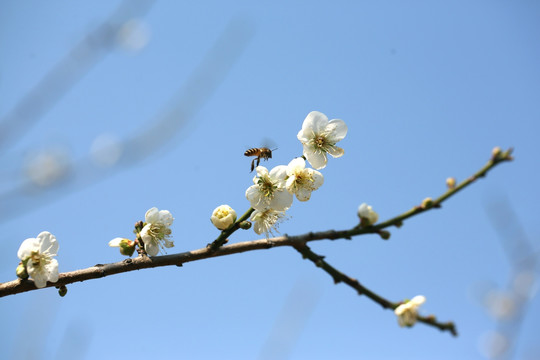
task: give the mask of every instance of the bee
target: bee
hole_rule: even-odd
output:
[[[244,155],[249,157],[250,156],[257,156],[253,160],[251,164],[251,172],[254,170],[255,166],[255,162],[256,160],[256,165],[257,167],[260,163],[261,158],[262,159],[267,160],[272,157],[272,151],[277,149],[272,149],[272,150],[266,147],[261,147],[263,148],[251,148],[245,151]]]

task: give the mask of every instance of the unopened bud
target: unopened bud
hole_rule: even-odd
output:
[[[493,148],[492,153],[492,159],[497,159],[502,153],[502,149],[499,147],[497,146]]]
[[[454,177],[450,177],[446,179],[446,184],[449,189],[454,189],[456,186],[456,179]]]
[[[357,213],[357,214],[360,219],[360,225],[363,227],[369,226],[375,224],[378,220],[378,214],[373,210],[371,206],[367,205],[366,203],[362,203],[359,207]]]
[[[221,205],[214,210],[211,217],[211,221],[215,227],[220,230],[224,230],[228,228],[233,224],[234,224],[237,218],[236,213],[230,206],[226,205]]]
[[[250,221],[242,221],[241,223],[240,221],[239,227],[244,230],[247,230],[251,228],[252,224]]]
[[[378,233],[381,237],[383,240],[387,240],[389,239],[391,235],[390,232],[389,232],[385,230],[380,230]]]
[[[423,209],[427,209],[432,207],[433,206],[433,202],[432,198],[428,197],[423,200],[421,206]]]
[[[28,278],[29,276],[25,265],[21,262],[20,262],[16,269],[16,274],[18,278],[23,279],[23,280]]]
[[[120,253],[123,255],[128,256],[132,256],[135,250],[135,242],[128,239],[122,238],[115,238],[109,242],[109,246],[114,247],[119,247]]]
[[[58,292],[61,297],[63,297],[67,294],[67,290],[68,291],[66,286],[65,285],[61,285],[63,286],[58,287]]]

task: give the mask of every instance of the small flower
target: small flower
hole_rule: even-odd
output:
[[[273,235],[273,230],[277,232],[277,227],[279,223],[285,220],[285,211],[276,211],[272,209],[266,209],[264,210],[255,210],[252,214],[250,219],[254,222],[254,231],[259,235],[263,233],[265,234],[266,238],[270,238],[269,234]]]
[[[358,215],[360,219],[361,223],[361,226],[369,226],[375,224],[378,220],[378,214],[373,210],[371,206],[370,206],[365,203],[363,203],[359,206],[358,211]]]
[[[317,111],[313,111],[308,114],[303,123],[302,128],[298,133],[297,137],[303,145],[303,154],[307,159],[314,169],[321,169],[325,167],[327,163],[327,153],[335,158],[340,157],[344,154],[344,150],[334,145],[345,137],[348,129],[344,121],[338,119],[328,120],[327,116]]]
[[[120,253],[123,255],[130,256],[134,253],[135,247],[135,242],[128,239],[124,238],[117,237],[109,242],[109,246],[112,247],[119,247]]]
[[[252,208],[259,210],[270,208],[277,211],[284,211],[291,206],[293,199],[292,194],[285,190],[286,166],[282,165],[273,168],[270,172],[263,166],[258,166],[256,169],[257,175],[253,179],[254,185],[250,186],[246,191],[246,197],[250,202]]]
[[[228,205],[221,205],[214,210],[211,217],[211,221],[214,226],[220,230],[224,230],[231,226],[235,222],[237,218],[236,212]]]
[[[22,243],[18,251],[18,256],[22,261],[22,263],[26,268],[28,274],[34,281],[37,288],[42,288],[46,286],[47,281],[54,282],[58,281],[59,274],[58,271],[58,261],[52,257],[57,256],[59,246],[54,235],[46,231],[39,234],[36,238],[28,238]]]
[[[324,183],[324,178],[321,173],[312,169],[305,169],[305,161],[302,157],[294,159],[288,164],[286,172],[288,177],[286,181],[286,188],[288,192],[295,195],[299,201],[306,201],[310,199],[311,192],[319,188]]]
[[[174,247],[174,242],[169,240],[172,232],[170,228],[174,219],[169,211],[165,210],[159,211],[155,206],[146,212],[145,217],[145,225],[141,231],[140,235],[144,243],[144,249],[149,256],[155,256],[159,253],[160,249]]]
[[[410,327],[416,323],[418,315],[418,309],[426,300],[424,296],[418,295],[412,299],[398,306],[394,311],[398,318],[398,322],[401,327],[405,326]]]

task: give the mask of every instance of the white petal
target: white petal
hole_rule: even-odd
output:
[[[40,241],[40,253],[44,254],[47,253],[51,255],[52,256],[56,256],[59,248],[59,244],[56,240],[55,236],[50,233],[46,231],[42,231],[37,237],[37,240]]]
[[[304,146],[304,155],[313,168],[318,170],[323,168],[326,167],[327,162],[327,158],[326,153],[322,152],[306,152],[306,146]]]
[[[120,246],[120,242],[124,239],[120,237],[118,237],[113,239],[107,244],[111,247],[118,247]]]
[[[152,240],[144,242],[144,246],[146,253],[150,256],[156,256],[159,252],[159,246],[152,238]]]
[[[260,206],[262,202],[262,195],[260,191],[259,190],[259,186],[257,185],[251,185],[246,191],[246,198],[250,201],[251,207],[257,209],[255,208],[260,207]]]
[[[148,223],[154,223],[158,221],[159,221],[159,212],[157,208],[155,207],[153,207],[146,212],[145,217],[145,221]]]
[[[311,190],[306,188],[301,188],[296,192],[296,196],[299,201],[308,201],[310,198],[311,194]]]
[[[313,132],[310,130],[308,130],[304,131],[303,129],[299,131],[297,135],[297,139],[303,144],[308,143],[313,136]]]
[[[334,144],[343,139],[347,135],[348,128],[344,121],[339,119],[332,119],[328,124],[326,128],[327,138],[328,141]]]
[[[58,281],[59,274],[58,269],[58,262],[56,259],[52,259],[50,263],[46,265],[46,269],[49,274],[48,275],[48,281],[52,282],[53,283]]]
[[[287,166],[283,165],[280,165],[275,167],[271,170],[269,175],[271,179],[275,181],[277,180],[278,181],[277,185],[279,186],[283,186],[284,181],[287,176]]]
[[[171,213],[167,210],[162,210],[160,211],[159,212],[159,216],[160,222],[164,224],[169,227],[170,226],[172,225],[174,219]]]
[[[293,195],[288,192],[289,191],[282,190],[280,191],[275,191],[274,193],[274,197],[270,203],[269,205],[271,209],[278,211],[283,211],[289,209],[292,204],[293,199]]]
[[[304,134],[307,130],[317,134],[319,134],[325,130],[328,123],[328,117],[324,114],[318,111],[311,111],[307,116],[304,121],[302,126],[302,130],[304,130]]]
[[[18,251],[18,255],[19,259],[23,260],[29,257],[33,251],[38,251],[39,249],[39,243],[37,239],[35,238],[29,238],[25,240],[24,240],[20,247]]]
[[[425,296],[419,295],[412,298],[409,303],[411,303],[417,306],[419,306],[425,302],[426,300]]]
[[[344,149],[341,148],[334,145],[335,146],[329,146],[327,149],[328,153],[335,158],[337,158],[341,157],[344,153]]]
[[[255,168],[258,177],[262,177],[266,175],[268,175],[268,169],[266,167],[262,166],[257,166],[256,169]],[[254,182],[256,182],[255,180],[254,178]]]
[[[293,174],[297,171],[305,169],[305,161],[303,158],[299,157],[290,161],[288,165],[287,166],[287,175],[289,175],[289,176]]]
[[[313,181],[312,185],[312,189],[315,190],[322,186],[324,182],[324,178],[322,174],[319,172],[315,170],[313,170],[312,177]]]

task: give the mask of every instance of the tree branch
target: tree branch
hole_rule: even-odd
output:
[[[391,309],[393,310],[398,307],[400,303],[394,303],[377,294],[361,284],[357,279],[352,278],[341,272],[329,264],[324,260],[324,256],[317,255],[306,244],[296,244],[292,246],[302,254],[303,258],[309,259],[311,261],[318,267],[322,269],[330,275],[333,279],[335,284],[342,282],[348,285],[357,291],[359,295],[364,295],[380,305],[385,309]],[[438,322],[434,316],[430,316],[426,317],[418,316],[417,320],[424,323],[438,328],[442,331],[449,331],[453,336],[457,336],[457,331],[453,322],[442,323]]]
[[[512,160],[512,148],[504,152],[496,148],[489,162],[471,177],[455,187],[451,188],[438,198],[428,201],[386,221],[373,226],[363,227],[359,225],[347,230],[332,230],[317,232],[312,232],[296,236],[285,235],[268,239],[263,239],[222,246],[227,241],[227,237],[239,228],[235,226],[222,232],[216,240],[205,248],[176,254],[152,257],[143,256],[114,263],[106,264],[99,264],[88,268],[60,274],[57,283],[47,283],[46,287],[60,287],[77,282],[100,278],[129,271],[173,265],[180,266],[188,262],[256,250],[267,249],[280,246],[291,246],[298,250],[307,248],[306,243],[310,241],[323,240],[350,239],[354,236],[370,233],[377,233],[384,239],[388,239],[390,234],[384,229],[390,226],[399,226],[406,219],[433,208],[438,208],[443,201],[487,174],[493,167],[502,162]],[[360,293],[365,295],[385,308],[395,309],[399,304],[393,303],[383,298],[361,285],[358,281],[343,274],[325,262],[316,253],[312,255],[303,250],[307,254],[313,257],[315,263],[319,265],[337,281],[343,281]],[[37,289],[32,279],[22,280],[18,279],[0,284],[0,297],[30,291]],[[450,332],[455,335],[457,334],[453,323],[440,323],[432,316],[423,317],[419,316],[418,321]],[[253,210],[249,209],[235,225],[239,224],[241,220],[247,219]]]

